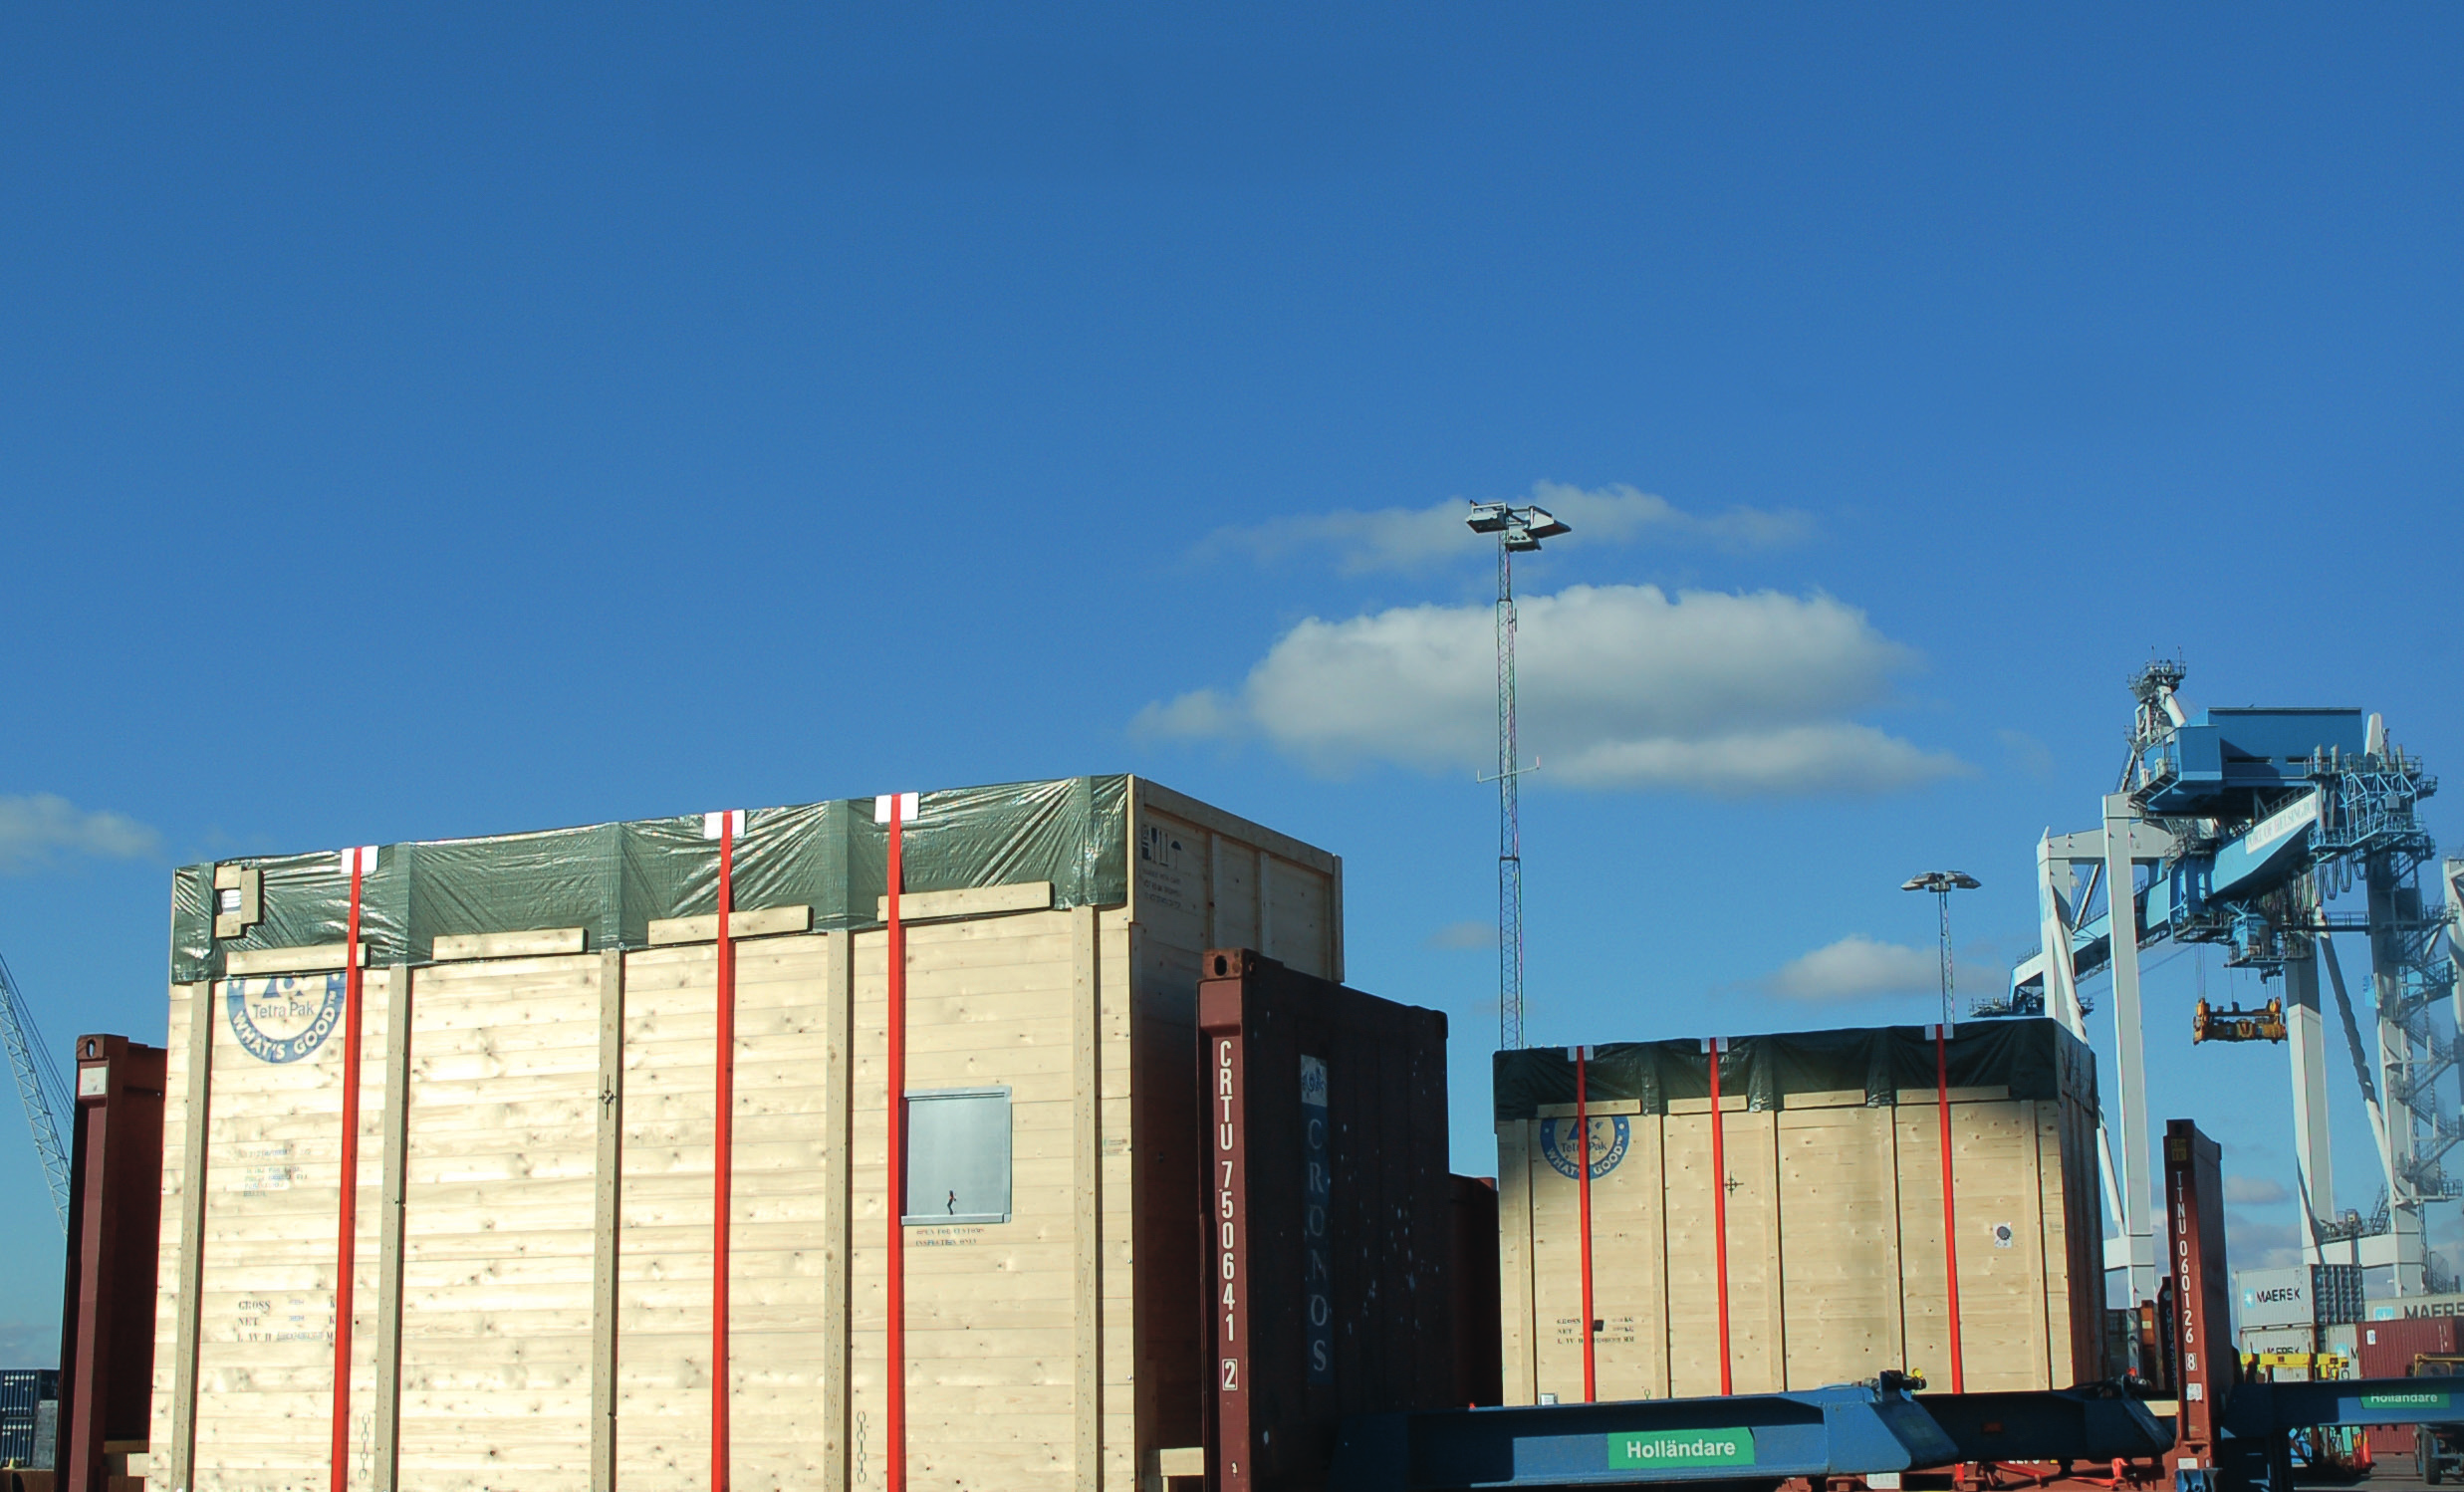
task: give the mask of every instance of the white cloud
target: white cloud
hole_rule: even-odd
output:
[[[1783,998],[1815,1002],[1853,1000],[1881,996],[1939,994],[1938,951],[1879,942],[1861,934],[1853,934],[1796,958],[1760,982],[1763,991]]]
[[[1602,789],[1682,789],[1725,795],[1883,792],[1969,772],[1966,764],[1846,718],[1885,699],[1893,675],[1915,665],[1914,653],[1873,629],[1861,612],[1826,596],[1689,592],[1671,596],[1651,586],[1575,587],[1519,603],[1520,739],[1525,760],[1541,760],[1546,780]],[[1491,607],[1423,605],[1335,622],[1309,618],[1276,641],[1234,697],[1206,689],[1147,706],[1131,725],[1141,739],[1219,738],[1250,731],[1323,772],[1380,760],[1435,770],[1477,770],[1495,762],[1494,615]]]
[[[1432,932],[1427,939],[1428,947],[1444,949],[1465,949],[1494,948],[1497,942],[1496,925],[1491,921],[1473,919],[1448,923]]]
[[[155,855],[160,839],[153,829],[117,813],[81,811],[67,800],[51,793],[19,797],[0,796],[0,872],[19,873],[37,870],[64,854],[125,859]]]
[[[2287,1268],[2298,1264],[2302,1261],[2301,1238],[2296,1225],[2262,1222],[2239,1213],[2227,1211],[2228,1251],[2238,1267],[2251,1268]]]
[[[2231,1205],[2270,1205],[2292,1201],[2292,1193],[2279,1181],[2272,1178],[2236,1174],[2227,1176],[2224,1181],[2225,1199]]]
[[[1456,500],[1424,507],[1346,510],[1279,518],[1260,525],[1219,529],[1200,546],[1201,553],[1240,552],[1266,562],[1298,553],[1331,552],[1344,572],[1419,571],[1494,555],[1494,543],[1466,529],[1467,502]],[[1811,517],[1801,512],[1736,506],[1716,514],[1690,514],[1658,496],[1621,484],[1592,490],[1544,480],[1536,483],[1528,499],[1569,524],[1585,543],[1623,544],[1655,539],[1705,544],[1732,551],[1773,547],[1803,541],[1814,531]]]

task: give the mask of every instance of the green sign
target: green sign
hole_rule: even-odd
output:
[[[2363,1409],[2408,1409],[2429,1408],[2444,1409],[2450,1406],[2450,1396],[2447,1392],[2425,1391],[2366,1393],[2359,1399]]]
[[[1607,1436],[1607,1463],[1610,1468],[1622,1469],[1681,1468],[1756,1465],[1756,1456],[1752,1431],[1746,1427],[1630,1432]]]

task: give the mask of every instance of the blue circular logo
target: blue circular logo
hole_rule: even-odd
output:
[[[262,1062],[285,1065],[313,1055],[342,1021],[346,996],[346,976],[340,971],[320,976],[276,976],[255,983],[236,977],[225,981],[225,1001],[232,1033],[242,1048]]]
[[[1621,1162],[1630,1141],[1630,1125],[1625,1116],[1589,1118],[1588,1154],[1590,1175],[1595,1181],[1614,1170]],[[1543,1119],[1541,1125],[1541,1147],[1550,1164],[1570,1180],[1578,1177],[1576,1162],[1567,1151],[1571,1145],[1574,1124],[1572,1119]]]

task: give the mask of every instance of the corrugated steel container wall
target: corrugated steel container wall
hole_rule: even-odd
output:
[[[41,1401],[57,1399],[59,1374],[57,1369],[0,1369],[0,1460],[26,1466],[35,1464],[37,1416]]]
[[[1695,1042],[1596,1048],[1589,1095],[1598,1392],[1602,1399],[1704,1395],[1721,1392],[1714,1184],[1724,1191],[1732,1390],[1760,1393],[1869,1378],[1884,1369],[1921,1369],[1935,1391],[1951,1387],[1936,1064],[1931,1038],[1915,1027],[1739,1038],[1722,1060],[1721,1150],[1727,1174],[1715,1178],[1707,1068]],[[1947,1053],[1964,1384],[1970,1390],[2061,1388],[2105,1376],[2093,1052],[2050,1021],[1981,1023],[1961,1028]],[[1498,1107],[1505,1401],[1582,1398],[1581,1245],[1573,1065],[1565,1050],[1499,1053]]]
[[[71,1150],[77,1185],[72,1193],[55,1457],[61,1492],[107,1492],[114,1463],[109,1447],[143,1443],[148,1437],[154,1329],[152,1289],[158,1264],[165,1052],[113,1035],[86,1035],[76,1042],[78,1085]]]
[[[1498,1195],[1494,1177],[1452,1177],[1454,1247],[1451,1283],[1454,1293],[1453,1317],[1456,1383],[1448,1405],[1493,1406],[1502,1403],[1502,1345],[1499,1333]]]
[[[1191,1260],[1215,1288],[1208,1324],[1215,1367],[1215,1484],[1224,1492],[1317,1492],[1326,1486],[1340,1420],[1351,1414],[1449,1406],[1456,1390],[1452,1291],[1454,1204],[1449,1170],[1444,1015],[1368,996],[1238,949],[1212,951],[1198,996],[1213,1145],[1207,1225],[1214,1257]]]
[[[650,917],[647,944],[599,945],[602,930],[642,930],[629,861],[537,893],[592,913],[578,928],[455,927],[450,887],[419,880],[394,925],[418,928],[413,963],[371,962],[364,977],[347,1492],[515,1485],[528,1492],[706,1488],[712,1452],[717,965],[714,916]],[[1207,1365],[1192,1339],[1207,1315],[1194,1226],[1200,1193],[1197,975],[1208,947],[1260,942],[1299,975],[1342,976],[1341,865],[1333,856],[1145,782],[1129,781],[1107,857],[1119,900],[1056,905],[1055,882],[1004,882],[991,863],[951,889],[907,894],[907,1100],[974,1095],[1005,1137],[1009,1192],[981,1215],[904,1225],[910,1486],[922,1488],[1143,1488],[1202,1445]],[[276,946],[259,929],[238,966],[172,987],[150,1470],[168,1488],[255,1492],[325,1485],[333,1429],[343,1058],[341,945]],[[738,1486],[878,1487],[886,1448],[886,935],[875,925],[806,932],[820,908],[769,904],[757,876],[739,880],[733,921],[735,1038],[727,1406],[731,1472]],[[263,926],[332,927],[332,856],[268,863],[261,887]],[[410,864],[469,867],[501,852],[527,874],[532,838],[421,848]],[[324,878],[315,908],[282,904],[311,870]],[[644,828],[690,856],[689,827]],[[1428,1073],[1442,1135],[1442,1063]],[[588,899],[622,880],[621,908]],[[706,903],[715,877],[688,866]]]
[[[2410,1376],[2418,1355],[2451,1355],[2459,1352],[2459,1317],[2447,1316],[2368,1321],[2357,1325],[2357,1374],[2365,1378]],[[2416,1430],[2410,1425],[2372,1426],[2366,1431],[2372,1456],[2380,1460],[2399,1459],[2408,1461],[2414,1453]]]

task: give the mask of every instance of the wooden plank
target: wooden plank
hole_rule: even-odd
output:
[[[444,934],[433,939],[431,958],[446,961],[577,954],[585,951],[586,928],[576,927],[473,934]]]
[[[1712,1188],[1719,1183],[1712,1173],[1708,1105],[1697,1100],[1691,1108],[1672,1102],[1662,1122],[1670,1394],[1681,1397],[1719,1394],[1718,1321]]]
[[[1602,1325],[1593,1340],[1599,1395],[1602,1400],[1667,1396],[1667,1292],[1664,1251],[1666,1181],[1658,1116],[1604,1115],[1590,1117],[1596,1173],[1593,1182],[1594,1319]],[[1581,1398],[1583,1346],[1581,1184],[1570,1170],[1577,1138],[1571,1117],[1527,1120],[1532,1138],[1528,1187],[1534,1303],[1535,1390],[1553,1392],[1568,1403]],[[1563,1169],[1549,1158],[1545,1130],[1555,1133],[1554,1148],[1569,1160]]]
[[[1532,1120],[1510,1119],[1497,1122],[1500,1207],[1501,1334],[1503,1357],[1503,1398],[1508,1405],[1536,1403],[1534,1267],[1531,1245],[1530,1160]]]
[[[1170,1325],[1159,1312],[1138,1316],[1135,1267],[1139,1202],[1146,1195],[1148,1211],[1172,1215],[1166,1191],[1143,1192],[1131,1140],[1150,1131],[1137,1127],[1138,1101],[1169,1100],[1187,1088],[1169,1084],[1160,1092],[1138,1078],[1133,1045],[1133,950],[1136,933],[1126,907],[1096,914],[1096,1009],[1098,1121],[1101,1333],[1096,1349],[1102,1365],[1100,1406],[1101,1485],[1128,1492],[1143,1449],[1161,1438],[1162,1419],[1140,1392],[1164,1387],[1164,1374],[1147,1369],[1140,1346],[1154,1342],[1156,1325]],[[1165,1154],[1189,1155],[1185,1146]]]
[[[1258,951],[1270,957],[1276,956],[1277,942],[1274,923],[1273,870],[1274,858],[1266,848],[1256,850],[1254,880],[1256,890]]]
[[[2049,1388],[2048,1322],[2044,1306],[2043,1229],[2034,1119],[2028,1101],[1952,1105],[1954,1174],[1965,1381],[1970,1392]]]
[[[958,918],[972,918],[1008,913],[1051,910],[1054,905],[1054,889],[1051,881],[1033,881],[991,886],[932,891],[906,892],[901,899],[901,922],[925,922]],[[887,919],[887,897],[876,897],[876,920]]]
[[[408,965],[388,970],[384,1060],[383,1144],[380,1168],[379,1263],[377,1301],[377,1345],[371,1479],[376,1492],[394,1492],[398,1475],[400,1339],[403,1293],[403,1252],[407,1171],[407,1116],[410,1072],[411,1002],[416,977]]]
[[[729,927],[731,939],[810,931],[813,911],[809,904],[753,909],[737,909],[731,913]],[[649,921],[647,933],[650,944],[665,945],[715,942],[718,926],[716,913]]]
[[[850,1150],[854,973],[854,937],[846,931],[830,934],[826,952],[825,1003],[826,1066],[825,1136],[827,1174],[822,1229],[824,1275],[819,1319],[825,1363],[821,1371],[823,1492],[850,1492],[852,1467],[850,1451],[849,1335],[850,1262],[853,1243]]]
[[[194,1458],[198,1394],[202,1245],[207,1195],[207,1144],[214,1037],[212,984],[202,983],[175,987],[174,998],[188,1001],[187,1051],[180,1098],[184,1106],[180,1211],[177,1230],[177,1285],[175,1299],[173,1374],[168,1455],[171,1486],[184,1488],[196,1485]]]
[[[399,1477],[408,1486],[462,1486],[473,1465],[485,1467],[484,1484],[578,1492],[590,1485],[593,1423],[599,1109],[604,954],[536,957],[434,967],[420,975],[412,1016],[405,1205]],[[534,1090],[518,1111],[523,1122],[489,1131],[507,1108],[465,1081],[501,1071],[526,1073]],[[485,1189],[480,1207],[465,1205],[472,1187]]]
[[[1321,977],[1332,977],[1334,958],[1332,880],[1326,872],[1270,858],[1261,876],[1262,899],[1271,907],[1277,958],[1295,969]]]
[[[2011,1096],[2007,1084],[1964,1088],[1951,1088],[1947,1090],[1949,1102],[1954,1106],[1973,1103],[2007,1102]],[[1929,1110],[1936,1105],[1938,1096],[1935,1088],[1901,1089],[1896,1093],[1896,1104],[1902,1108],[1921,1106]]]
[[[1724,1157],[1729,1167],[1727,1218],[1735,1391],[1742,1394],[1783,1391],[1787,1342],[1786,1299],[1781,1269],[1777,1183],[1776,1111],[1749,1111],[1743,1115],[1724,1115]]]
[[[616,1492],[617,1325],[616,1283],[620,1266],[619,1237],[623,1128],[624,956],[620,950],[605,950],[599,956],[600,1022],[593,1210],[593,1292],[590,1480],[591,1492]]]
[[[1092,1349],[1102,1336],[1102,1259],[1098,1040],[1100,1009],[1096,908],[1083,906],[1073,910],[1073,1140],[1074,1327],[1078,1348],[1075,1356],[1073,1471],[1077,1492],[1101,1492],[1101,1355]]]
[[[1946,1390],[1950,1387],[1947,1285],[1941,1216],[1940,1153],[1937,1111],[1929,1095],[1924,1105],[1901,1105],[1892,1110],[1899,1217],[1901,1332],[1905,1368],[1924,1373],[1933,1389]]]
[[[1146,808],[1160,811],[1238,843],[1265,851],[1324,875],[1335,872],[1337,858],[1323,850],[1170,789],[1150,779],[1132,777],[1130,784],[1133,815],[1132,833]]]
[[[233,977],[343,969],[347,963],[345,944],[338,943],[259,949],[232,949],[225,953],[225,972]],[[364,941],[358,945],[358,963],[365,968],[369,961],[370,945]]]
[[[1903,1365],[1899,1293],[1897,1182],[1890,1109],[1855,1107],[1798,1109],[1795,1094],[1778,1117],[1780,1239],[1787,1304],[1786,1376],[1789,1389],[1865,1379]]]

